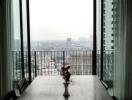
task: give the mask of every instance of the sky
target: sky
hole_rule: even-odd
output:
[[[80,38],[86,38],[90,37],[93,33],[93,0],[30,0],[30,18],[31,36],[31,40],[66,40],[66,38],[70,37],[74,40],[78,40]]]

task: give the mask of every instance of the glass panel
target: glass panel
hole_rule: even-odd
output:
[[[103,53],[104,51],[103,58],[103,78],[104,82],[108,85],[111,95],[112,95],[113,91],[112,93],[113,83],[113,60],[114,46],[114,38],[112,34],[113,34],[113,21],[114,23],[113,17],[114,15],[112,10],[113,8],[113,0],[104,0],[103,5],[104,5],[103,12],[103,18],[104,16],[103,23],[103,29],[106,31],[103,31],[103,35],[104,33],[105,37],[103,37],[103,47],[106,47],[104,48],[103,49]],[[113,42],[111,42],[112,40]]]
[[[101,0],[97,0],[97,38],[96,36],[97,40],[97,74],[100,79],[100,70],[101,68],[100,69],[101,65],[100,67],[101,61],[101,56],[100,51],[101,53],[100,49],[101,51]]]
[[[80,74],[82,73],[87,74],[91,74],[92,72],[92,59],[93,39],[93,0],[30,0],[30,8],[31,28],[31,49],[34,51],[38,51],[34,57],[35,53],[36,52],[32,52],[32,62],[32,66],[36,65],[38,72],[49,71],[47,75],[50,73],[56,73],[55,70],[55,65],[59,65],[63,66],[64,62],[69,64],[72,66],[72,70],[73,74]],[[58,55],[54,56],[54,52],[58,52]],[[64,56],[62,52],[62,51],[64,51]],[[57,59],[60,58],[59,60]],[[37,59],[37,64],[36,62]]]
[[[18,81],[19,80],[20,80],[22,74],[21,71],[21,51],[20,53],[21,49],[21,45],[20,32],[20,13],[19,4],[19,0],[14,0],[12,1],[13,5],[12,9],[13,15],[13,24],[14,38],[14,49],[12,53],[13,55],[13,59],[14,57],[13,62],[13,86],[15,87]]]
[[[24,68],[25,76],[28,80],[28,54],[27,50],[28,52],[27,41],[27,13],[26,4],[26,0],[22,0],[22,16],[23,20],[22,18],[23,22],[23,38],[24,52]]]
[[[27,44],[27,22],[26,7],[26,0],[21,0],[22,2],[22,20],[23,34],[22,32],[23,36],[23,41],[24,57],[24,66],[22,66],[21,57],[21,42],[20,29],[21,25],[20,24],[20,0],[13,0],[13,21],[14,25],[13,23],[14,27],[13,25],[14,29],[14,46],[13,57],[14,55],[13,64],[13,75],[14,79],[15,83],[14,81],[14,86],[16,85],[17,81],[19,81],[22,77],[22,67],[24,67],[25,76],[28,80],[28,58],[27,47],[28,49]]]

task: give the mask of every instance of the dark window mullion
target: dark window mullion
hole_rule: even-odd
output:
[[[96,47],[96,12],[97,6],[96,8],[97,1],[95,0],[93,0],[93,55],[92,59],[93,57],[92,62],[92,74],[95,75],[96,75],[96,50],[97,52]]]
[[[104,51],[103,53],[104,49],[104,45],[103,47],[104,41],[103,39],[104,35],[104,30],[103,32],[104,25],[103,27],[104,18],[103,14],[105,13],[103,13],[104,9],[104,0],[101,0],[101,53],[100,51],[101,58],[100,71],[100,75],[101,75],[100,79],[103,80],[103,58],[104,54],[103,56]]]
[[[19,4],[20,16],[20,33],[21,47],[21,65],[22,73],[22,77],[25,77],[24,72],[24,50],[23,46],[24,48],[23,37],[23,16],[22,11],[23,13],[22,8],[22,0],[19,0]]]
[[[30,11],[29,6],[29,0],[26,0],[26,6],[27,20],[27,39],[28,53],[28,68],[29,78],[29,82],[30,84],[32,80],[31,77],[31,52],[30,39],[30,13],[29,9]]]

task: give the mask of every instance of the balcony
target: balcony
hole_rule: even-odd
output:
[[[92,51],[90,50],[67,50],[65,51],[31,51],[31,67],[32,65],[31,72],[32,80],[36,77],[41,75],[42,76],[53,76],[60,75],[60,68],[66,65],[70,65],[71,67],[70,72],[71,70],[72,75],[92,75]],[[103,78],[107,85],[112,88],[113,86],[113,54],[111,50],[107,50],[103,52],[105,53],[104,54],[103,61],[104,59],[103,72]],[[16,83],[22,78],[21,53],[20,51],[12,51],[13,58],[13,78],[14,82],[13,83],[14,87],[16,87]],[[24,74],[27,79],[28,79],[28,53],[26,50],[24,53]],[[100,78],[100,51],[97,51],[97,74]]]

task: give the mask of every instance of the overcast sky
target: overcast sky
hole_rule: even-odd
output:
[[[93,0],[30,0],[30,9],[31,35],[31,40],[66,40],[67,37],[71,37],[72,39],[76,40],[79,38],[86,37],[84,38],[88,37],[93,34]]]

